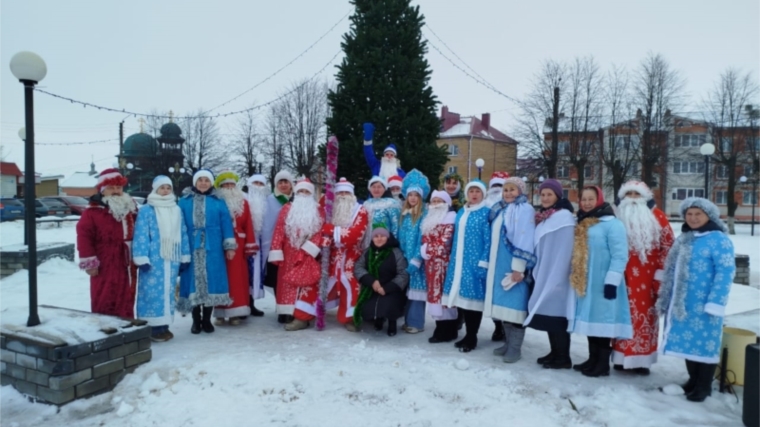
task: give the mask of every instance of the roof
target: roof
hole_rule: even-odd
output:
[[[23,175],[19,168],[15,163],[5,162],[0,162],[0,175],[9,175],[19,177],[23,176]]]
[[[97,178],[93,175],[91,175],[87,172],[76,172],[60,183],[59,186],[63,188],[95,188],[97,183]]]
[[[484,114],[482,119],[474,116],[460,117],[458,113],[449,112],[447,106],[442,109],[441,122],[442,120],[442,129],[439,138],[466,137],[476,137],[514,144],[518,142],[504,133],[490,125],[490,114]]]

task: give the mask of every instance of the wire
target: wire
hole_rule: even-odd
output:
[[[496,87],[491,84],[471,67],[460,57],[456,53],[439,37],[428,23],[425,23],[425,27],[443,44],[443,46],[447,49],[469,69],[478,77],[491,88],[494,89]]]

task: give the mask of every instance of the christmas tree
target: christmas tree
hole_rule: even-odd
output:
[[[438,102],[429,84],[431,71],[425,56],[428,48],[420,33],[425,20],[418,7],[412,7],[409,0],[351,0],[356,9],[350,19],[352,24],[342,43],[345,56],[338,68],[336,89],[327,94],[332,113],[326,122],[330,133],[336,135],[340,142],[338,177],[345,177],[354,183],[359,196],[364,196],[371,173],[363,157],[363,122],[371,122],[375,124],[374,145],[376,156],[381,157],[383,148],[392,143],[396,145],[402,169],[409,171],[415,168],[427,175],[433,188],[437,188],[447,157],[446,148],[435,145],[442,124],[436,114]]]

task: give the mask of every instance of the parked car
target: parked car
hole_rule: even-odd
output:
[[[72,214],[77,215],[81,215],[88,205],[89,201],[83,197],[73,196],[45,196],[40,199],[44,201],[49,200],[55,200],[60,202],[64,204],[70,208]]]
[[[37,217],[52,216],[56,216],[63,217],[71,215],[72,213],[71,209],[68,206],[61,202],[56,200],[36,199],[35,202],[35,208],[36,206],[35,215]]]
[[[23,219],[25,212],[25,208],[22,200],[13,198],[2,198],[0,201],[0,221],[9,221],[19,219]]]
[[[136,204],[139,210],[145,206],[146,202],[146,198],[145,197],[141,197],[133,196],[132,197]]]

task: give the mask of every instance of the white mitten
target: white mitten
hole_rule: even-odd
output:
[[[502,278],[501,284],[504,290],[507,291],[517,283],[512,280],[512,273],[510,272],[508,273],[507,273],[503,279]]]
[[[426,243],[422,245],[420,250],[421,254],[421,256],[424,260],[428,260],[432,257],[427,253],[427,243]]]

